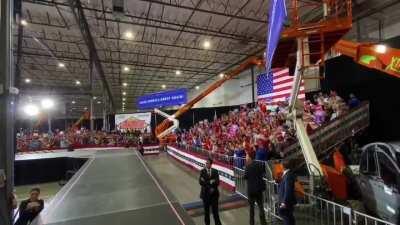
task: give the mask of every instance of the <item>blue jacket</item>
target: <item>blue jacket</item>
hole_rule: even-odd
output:
[[[294,174],[290,171],[289,171],[287,172],[286,172],[282,179],[282,181],[280,182],[278,187],[279,203],[283,203],[285,204],[287,208],[292,208],[295,204],[296,206],[297,202],[295,194],[295,182],[296,178]]]

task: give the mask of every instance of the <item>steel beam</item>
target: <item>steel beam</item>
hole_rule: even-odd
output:
[[[12,225],[12,213],[11,200],[14,183],[14,164],[15,136],[14,132],[15,110],[15,97],[14,78],[12,50],[12,34],[13,12],[13,0],[1,0],[0,3],[0,71],[0,117],[2,121],[0,123],[0,225]]]
[[[115,104],[112,94],[111,90],[108,83],[102,66],[97,51],[92,35],[81,4],[80,0],[69,0],[71,9],[78,25],[79,25],[82,36],[89,50],[91,57],[92,57],[95,68],[101,79],[104,87],[110,99],[112,107],[114,108]]]

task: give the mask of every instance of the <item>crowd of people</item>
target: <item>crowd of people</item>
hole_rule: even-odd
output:
[[[203,120],[196,124],[190,129],[177,133],[177,140],[178,144],[188,147],[200,148],[211,152],[244,158],[250,152],[255,152],[256,160],[267,160],[275,155],[279,157],[282,149],[295,142],[296,138],[294,128],[292,122],[288,117],[288,101],[278,103],[278,106],[270,107],[264,103],[259,103],[257,107],[253,108],[245,106],[241,106],[240,108],[214,119],[213,121]],[[307,132],[311,133],[317,128],[338,117],[347,113],[350,109],[358,106],[360,102],[352,93],[347,103],[333,91],[329,93],[319,93],[314,95],[313,99],[304,101],[304,111],[302,115],[307,128]]]
[[[138,143],[150,142],[149,137],[137,131],[127,132],[122,133],[118,132],[93,131],[83,128],[78,130],[74,129],[67,129],[66,131],[56,130],[52,133],[40,133],[37,131],[28,131],[20,130],[17,134],[17,151],[22,152],[55,149],[60,149],[86,147],[93,147],[91,146],[102,147],[125,146]]]

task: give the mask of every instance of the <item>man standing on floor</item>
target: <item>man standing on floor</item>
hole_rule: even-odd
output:
[[[254,225],[254,209],[255,203],[257,203],[259,210],[260,221],[261,225],[266,225],[266,221],[264,209],[263,192],[265,189],[265,184],[264,177],[265,173],[264,166],[259,161],[255,161],[255,153],[253,152],[248,155],[247,160],[247,165],[245,169],[245,173],[244,177],[247,181],[247,189],[248,199],[250,206],[250,225]]]
[[[215,224],[216,225],[221,225],[221,222],[219,216],[218,202],[219,196],[219,192],[218,188],[219,184],[219,177],[218,170],[212,169],[212,165],[213,161],[210,157],[206,162],[206,167],[201,170],[200,175],[199,182],[201,186],[201,190],[200,197],[203,201],[204,211],[204,217],[205,225],[210,225],[210,207],[211,207]]]
[[[296,177],[292,170],[294,165],[294,160],[284,160],[283,163],[284,170],[281,181],[278,188],[279,202],[279,213],[283,220],[285,225],[295,225],[295,219],[293,214],[294,212],[294,207],[297,203],[295,192],[295,183]]]

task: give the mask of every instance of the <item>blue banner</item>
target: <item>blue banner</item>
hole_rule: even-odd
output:
[[[266,74],[270,74],[271,70],[272,62],[274,54],[279,42],[282,29],[287,16],[286,6],[285,4],[285,0],[271,0],[270,2],[269,21],[268,19],[269,24],[268,26],[267,35],[265,56],[265,60]]]
[[[169,106],[174,106],[184,104],[187,102],[187,89],[175,89],[177,90],[172,90],[168,91],[155,93],[139,97],[137,101],[137,108],[142,109],[159,108]]]

